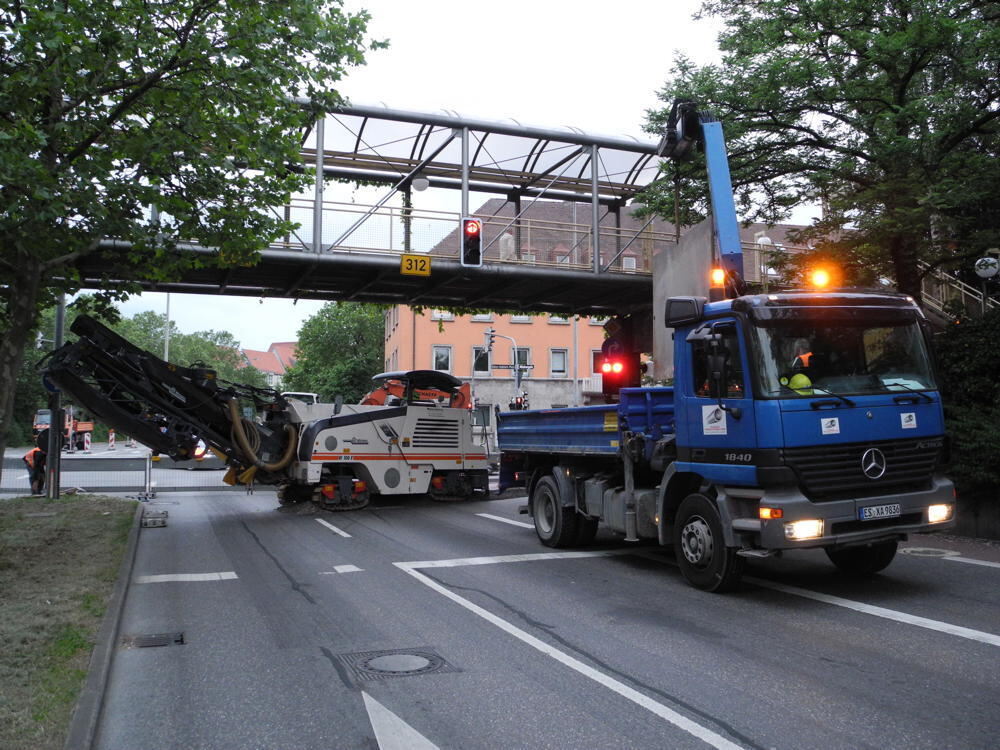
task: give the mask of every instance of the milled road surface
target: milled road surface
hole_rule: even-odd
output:
[[[521,498],[450,504],[406,498],[356,512],[333,514],[302,506],[278,509],[273,493],[194,492],[161,495],[149,510],[169,510],[168,527],[143,529],[121,628],[122,637],[182,633],[183,643],[154,647],[118,646],[96,745],[101,748],[291,748],[304,749],[525,748],[996,748],[1000,732],[1000,546],[933,536],[914,538],[884,573],[864,583],[846,579],[817,551],[751,564],[744,586],[731,595],[696,592],[682,580],[668,549],[630,546],[603,532],[587,549],[563,552],[542,547],[517,510]]]

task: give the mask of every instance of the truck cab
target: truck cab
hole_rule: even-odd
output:
[[[851,547],[879,548],[885,557],[905,533],[951,525],[954,493],[951,482],[938,473],[947,456],[942,406],[930,353],[926,320],[912,298],[894,294],[850,292],[786,292],[746,296],[712,303],[696,297],[677,297],[667,300],[665,324],[674,328],[676,456],[673,473],[698,477],[714,485],[727,543],[748,553],[807,547],[825,547],[848,568],[858,568],[847,560],[860,556]]]

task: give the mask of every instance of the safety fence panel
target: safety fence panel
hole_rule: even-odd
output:
[[[192,462],[190,467],[169,463],[162,467],[152,461],[149,453],[129,456],[85,455],[62,454],[60,464],[60,492],[130,492],[147,493],[200,490],[216,491],[233,489],[247,491],[245,486],[231,487],[223,482],[224,468],[202,468]],[[4,456],[0,492],[7,494],[28,494],[30,490],[29,471],[18,454]]]

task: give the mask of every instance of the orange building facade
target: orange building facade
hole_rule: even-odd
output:
[[[420,315],[407,306],[396,306],[385,310],[385,370],[433,369],[445,372],[472,384],[473,394],[478,404],[495,404],[506,410],[512,398],[526,392],[530,408],[555,408],[603,402],[598,371],[601,347],[605,338],[604,319],[510,314],[454,315],[445,311],[426,310]],[[497,365],[513,366],[515,343],[520,364],[531,366],[523,375],[518,389],[512,368]],[[492,328],[497,335],[491,352],[486,353],[486,332]]]

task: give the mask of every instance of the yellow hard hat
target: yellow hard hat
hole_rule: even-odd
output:
[[[789,387],[802,395],[812,395],[812,383],[808,376],[802,373],[797,373],[791,377],[788,383]]]

